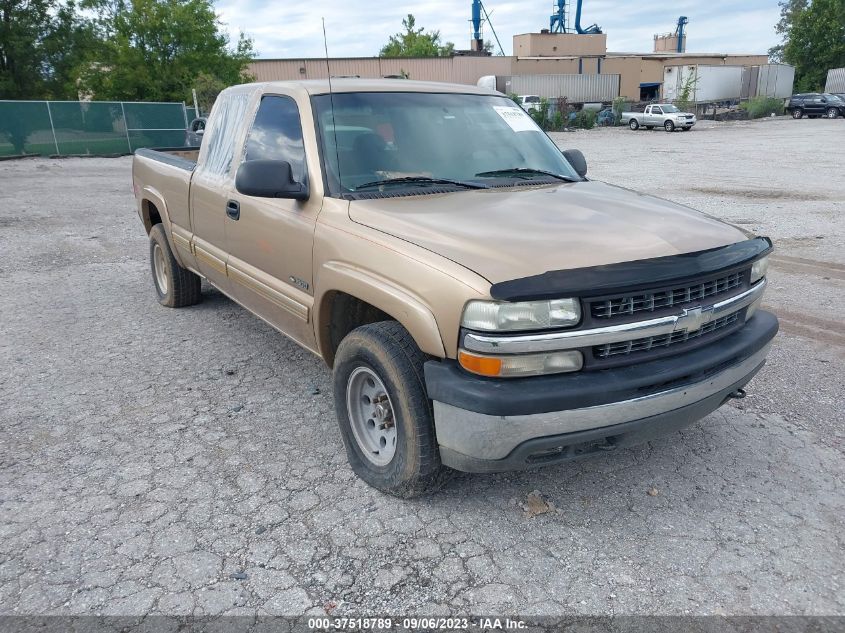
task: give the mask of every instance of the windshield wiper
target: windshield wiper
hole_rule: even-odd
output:
[[[511,168],[482,172],[476,174],[477,177],[484,177],[507,176],[509,175],[520,176],[524,175],[529,176],[533,175],[542,176],[547,176],[559,180],[569,182],[579,182],[576,179],[551,172],[542,170],[524,167]]]
[[[358,191],[366,188],[395,185],[408,184],[431,185],[444,184],[462,187],[468,189],[485,189],[490,188],[486,185],[442,178],[436,178],[420,176],[407,176],[374,181],[362,184],[355,187],[354,191]]]

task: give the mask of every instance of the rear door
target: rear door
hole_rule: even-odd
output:
[[[313,300],[312,257],[315,223],[321,205],[322,191],[319,168],[309,170],[308,159],[316,166],[316,156],[307,156],[301,116],[312,121],[310,103],[304,97],[298,102],[293,96],[282,94],[264,94],[246,138],[241,161],[264,159],[287,161],[291,166],[294,180],[310,184],[311,197],[305,201],[252,197],[230,190],[228,204],[238,207],[238,217],[230,215],[225,218],[225,230],[228,255],[228,270],[234,298],[274,326],[306,347],[314,349],[316,344],[311,319]],[[313,126],[305,127],[313,135]]]
[[[207,124],[197,166],[191,179],[190,201],[192,234],[191,238],[192,246],[200,272],[219,289],[228,294],[230,283],[227,275],[224,224],[226,213],[226,203],[233,188],[232,166],[249,105],[250,91],[244,88],[236,88],[219,95]]]

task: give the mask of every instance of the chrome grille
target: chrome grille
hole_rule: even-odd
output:
[[[592,347],[595,358],[602,359],[644,351],[667,347],[702,337],[715,331],[723,329],[737,322],[744,311],[741,310],[714,320],[704,325],[698,330],[691,332],[684,330],[677,331],[669,334],[601,345]]]
[[[651,292],[647,292],[616,297],[592,302],[591,314],[595,318],[610,318],[620,316],[631,315],[641,312],[653,312],[657,310],[679,306],[708,297],[722,294],[742,285],[744,272],[740,271],[721,277],[707,281],[682,287]]]

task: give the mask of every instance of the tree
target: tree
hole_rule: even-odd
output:
[[[76,6],[71,2],[61,3],[56,0],[0,0],[0,98],[11,99],[76,98],[73,77],[73,70],[95,44],[95,39],[90,23],[79,17]]]
[[[817,91],[823,89],[827,72],[830,68],[845,67],[845,2],[841,0],[787,0],[781,3],[781,19],[775,29],[785,38],[783,44],[769,51],[773,59],[791,64],[796,68],[795,90],[799,92],[804,91]]]
[[[0,98],[11,99],[30,98],[41,89],[41,85],[39,68],[41,59],[41,42],[49,27],[51,3],[47,0],[0,0]]]
[[[61,6],[56,10],[51,31],[43,40],[44,63],[42,67],[44,84],[44,98],[75,100],[79,98],[79,75],[82,69],[88,65],[91,59],[97,59],[103,50],[103,43],[97,31],[95,23],[83,16],[72,1]]]
[[[227,87],[221,80],[214,76],[204,72],[200,72],[196,77],[193,83],[193,87],[196,91],[199,110],[197,117],[202,113],[208,114],[211,110],[211,108],[220,92]]]
[[[784,0],[779,3],[781,10],[781,16],[778,22],[775,26],[775,31],[784,38],[788,32],[793,20],[797,14],[805,9],[809,0]],[[769,49],[768,53],[771,63],[783,63],[783,53],[784,45],[780,44]]]
[[[82,84],[98,99],[153,101],[181,101],[190,99],[190,89],[202,74],[206,85],[212,80],[222,87],[251,80],[245,69],[255,55],[252,41],[242,34],[233,48],[214,11],[211,0],[88,0],[102,12],[99,27],[106,40],[104,54],[98,63],[90,65],[82,75]]]
[[[450,57],[454,52],[454,44],[450,42],[441,45],[439,31],[424,32],[423,28],[415,29],[415,17],[409,13],[402,23],[406,31],[398,33],[390,37],[388,43],[380,50],[380,56],[393,58],[402,57]]]

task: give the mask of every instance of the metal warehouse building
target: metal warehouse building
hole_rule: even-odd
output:
[[[750,54],[665,52],[665,36],[655,36],[655,53],[607,52],[605,34],[543,33],[527,33],[513,36],[513,56],[457,55],[446,58],[331,58],[328,65],[332,76],[357,76],[369,78],[405,75],[411,79],[471,84],[475,85],[482,76],[500,76],[591,74],[614,74],[620,76],[619,95],[633,101],[661,98],[666,67],[685,65],[726,66],[758,66],[767,64],[767,56]],[[326,78],[329,73],[325,58],[299,59],[256,59],[250,66],[249,72],[259,81]]]

